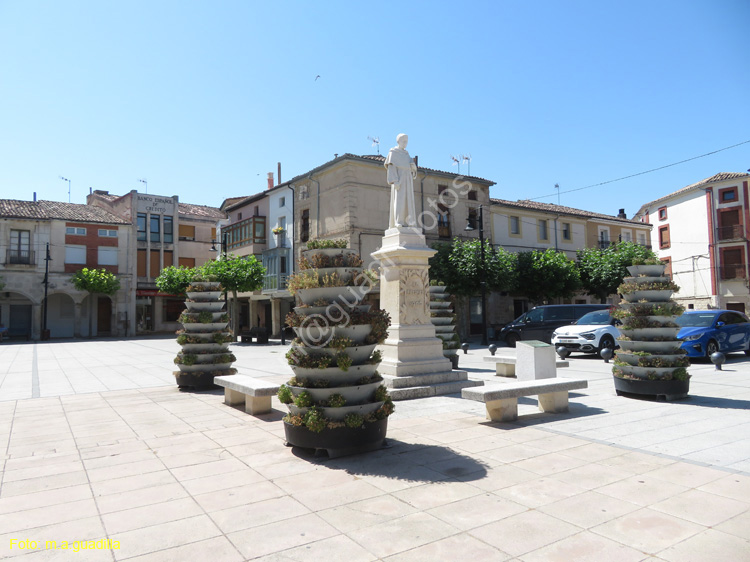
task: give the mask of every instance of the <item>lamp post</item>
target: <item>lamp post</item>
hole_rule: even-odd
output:
[[[227,254],[228,238],[228,232],[222,229],[221,234],[221,240],[220,244],[221,250],[221,256],[225,258]],[[216,239],[212,239],[211,251],[217,251],[216,245],[218,241]],[[228,292],[225,287],[225,308],[228,313],[227,300]]]
[[[482,311],[482,338],[481,345],[488,346],[487,332],[486,297],[486,278],[485,255],[484,245],[483,222],[483,205],[479,205],[479,230],[480,252],[480,258],[481,278],[480,283]],[[475,231],[474,222],[470,215],[467,220],[467,225],[465,231]]]
[[[61,176],[59,176],[59,180],[60,179],[67,182],[68,183],[68,187],[69,203],[71,202],[71,180],[65,177]]]
[[[44,288],[43,315],[43,322],[41,339],[45,341],[49,339],[49,335],[47,327],[48,313],[48,290],[49,282],[48,278],[49,272],[49,263],[51,259],[49,247],[49,243],[46,244],[45,269],[45,275],[43,280]]]

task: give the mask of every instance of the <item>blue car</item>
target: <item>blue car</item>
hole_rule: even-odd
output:
[[[683,341],[681,347],[686,350],[688,357],[708,357],[713,353],[719,350],[723,353],[740,352],[750,355],[750,321],[747,316],[737,311],[725,310],[689,310],[677,318],[676,323],[681,327],[677,338]]]

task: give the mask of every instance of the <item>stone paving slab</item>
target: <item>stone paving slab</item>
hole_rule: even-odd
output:
[[[720,374],[709,365],[694,364],[690,399],[675,404],[615,397],[608,366],[598,359],[574,356],[562,375],[589,380],[589,389],[571,393],[569,414],[539,414],[535,399],[519,399],[519,422],[494,424],[484,420],[484,405],[449,396],[399,402],[389,422],[388,447],[369,454],[327,460],[284,447],[281,420],[285,408],[274,398],[271,414],[255,417],[223,404],[223,392],[184,393],[174,386],[171,361],[178,348],[172,339],[0,344],[0,556],[23,560],[310,560],[460,560],[471,558],[494,560],[750,560],[750,451],[748,446],[750,361],[733,356]],[[282,346],[232,345],[240,372],[278,384],[289,377]],[[460,359],[472,378],[496,382],[496,376],[483,366],[484,351],[472,351]],[[65,551],[61,541],[118,540],[118,549]],[[34,357],[45,361],[45,370],[36,369],[38,397],[31,382]],[[21,550],[11,540],[37,540],[40,548]],[[72,380],[69,372],[83,377],[77,386],[53,378]]]

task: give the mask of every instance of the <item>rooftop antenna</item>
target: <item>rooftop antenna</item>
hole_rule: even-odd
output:
[[[460,159],[452,155],[450,157],[453,162],[452,166],[453,165],[457,165],[458,167],[458,173],[460,176]]]
[[[471,160],[472,158],[470,154],[466,155],[461,155],[460,159],[466,162],[467,162],[468,168],[468,172],[466,173],[470,176],[471,176],[470,169]]]
[[[62,176],[59,176],[59,179],[63,180],[68,182],[68,188],[69,204],[71,201],[71,180]]]
[[[148,194],[148,183],[147,179],[143,178],[144,179],[138,179],[139,182],[144,184],[145,186],[145,193]]]
[[[367,136],[368,140],[372,141],[372,147],[377,147],[377,154],[380,155],[379,145],[380,145],[379,137],[375,136],[376,137]]]
[[[560,187],[558,183],[557,183],[554,186],[556,190],[557,188],[558,200],[558,205],[560,205]]]

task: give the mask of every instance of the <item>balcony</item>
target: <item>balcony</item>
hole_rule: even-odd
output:
[[[273,292],[286,290],[287,286],[288,274],[265,274],[263,282],[263,292]]]
[[[716,231],[717,240],[720,241],[743,239],[744,237],[744,230],[742,225],[732,225],[728,226],[722,226],[717,228]]]
[[[228,235],[227,246],[228,251],[254,244],[266,244],[266,217],[262,216],[255,216],[242,220],[224,227],[222,231]]]
[[[746,268],[744,264],[733,264],[731,265],[724,265],[720,266],[720,278],[723,280],[742,279],[746,278]]]
[[[31,250],[8,249],[6,253],[6,265],[14,264],[25,265],[36,265],[35,256],[35,252]]]

